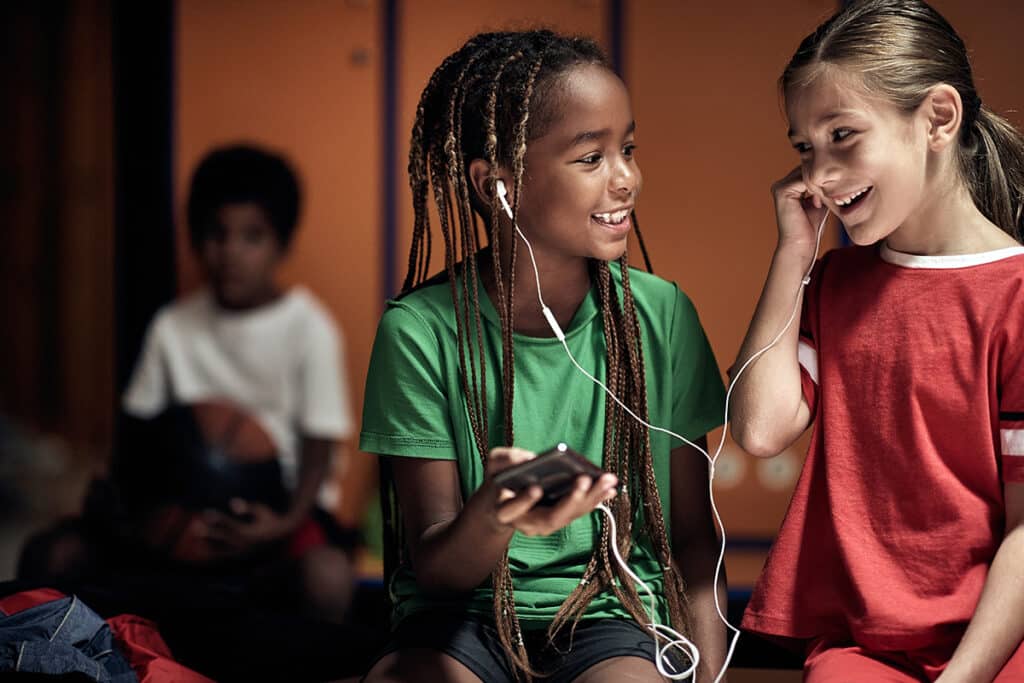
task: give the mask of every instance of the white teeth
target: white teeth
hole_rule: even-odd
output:
[[[625,220],[629,213],[628,209],[619,212],[594,214],[594,217],[601,222],[616,225]]]
[[[848,197],[844,199],[839,199],[835,200],[838,206],[847,206],[851,204],[854,200],[866,192],[871,187],[866,187],[856,192]]]

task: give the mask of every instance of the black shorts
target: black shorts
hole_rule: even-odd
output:
[[[546,629],[524,630],[524,640],[534,669],[545,676],[544,683],[560,683],[572,681],[599,662],[615,657],[632,656],[655,662],[655,643],[649,632],[630,619],[581,619],[573,635],[569,626],[563,628],[552,643],[548,641]],[[492,621],[478,616],[429,612],[411,615],[400,623],[376,661],[393,652],[409,649],[430,649],[439,651],[459,661],[486,683],[512,682],[516,680]],[[681,671],[688,666],[677,657],[669,655],[675,670]]]

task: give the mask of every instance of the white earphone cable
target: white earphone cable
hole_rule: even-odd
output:
[[[607,386],[581,366],[574,357],[566,342],[565,336],[553,314],[544,302],[541,292],[539,273],[532,246],[515,221],[512,210],[507,201],[504,184],[499,179],[497,187],[499,199],[515,230],[527,247],[537,284],[537,293],[545,318],[575,367],[591,381],[597,385],[627,413],[649,429],[674,437],[703,454],[709,463],[708,481],[710,501],[714,518],[721,535],[720,551],[713,579],[715,608],[720,619],[733,634],[722,669],[713,680],[718,683],[727,671],[741,631],[730,624],[721,607],[718,590],[726,547],[726,532],[714,499],[713,483],[716,462],[725,444],[728,428],[729,404],[732,392],[742,374],[754,361],[776,345],[789,329],[796,317],[801,300],[799,293],[809,282],[820,247],[822,233],[829,215],[826,211],[817,229],[814,255],[800,285],[791,314],[781,331],[765,346],[745,361],[733,377],[726,394],[722,435],[713,456],[696,444],[670,430],[650,424],[639,416],[610,391]],[[651,622],[647,626],[654,636],[657,650],[656,664],[660,673],[673,680],[685,678],[695,673],[700,657],[697,647],[683,635],[664,625],[657,623],[654,595],[648,586],[635,575],[620,555],[616,543],[610,545],[620,566],[645,590],[651,601]],[[678,649],[691,660],[691,667],[680,673],[666,671],[671,664],[665,655],[673,648]],[[609,508],[602,504],[597,507],[604,511],[611,523],[612,538],[616,538],[614,518]],[[663,648],[657,645],[659,638],[667,641]]]

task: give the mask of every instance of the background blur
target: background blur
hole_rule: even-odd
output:
[[[185,235],[183,200],[192,167],[211,146],[240,141],[256,142],[287,154],[302,175],[306,200],[298,235],[282,274],[285,283],[302,282],[325,302],[346,336],[351,390],[358,417],[370,348],[384,298],[396,291],[404,272],[411,223],[405,161],[415,103],[432,69],[471,34],[484,29],[543,26],[595,36],[608,51],[632,93],[645,186],[639,212],[656,271],[688,291],[698,308],[723,371],[732,362],[761,286],[775,240],[769,185],[798,162],[787,141],[775,80],[799,41],[836,7],[836,0],[736,0],[729,5],[691,0],[296,0],[62,1],[4,3],[0,11],[0,142],[0,313],[0,580],[13,577],[14,553],[25,534],[79,505],[83,482],[109,459],[117,397],[135,361],[143,330],[157,307],[198,284],[197,272]],[[802,445],[774,460],[756,461],[726,448],[715,482],[722,515],[730,535],[729,574],[734,590],[750,587],[780,520],[802,459]],[[1024,127],[1024,74],[1019,29],[1024,23],[1024,1],[934,0],[971,48],[979,90],[986,105]],[[345,468],[339,518],[361,524],[376,509],[373,459],[356,453]]]

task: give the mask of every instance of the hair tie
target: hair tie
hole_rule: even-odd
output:
[[[971,126],[976,125],[980,120],[980,114],[983,106],[982,101],[979,95],[975,93],[972,100],[970,110],[970,122]]]

